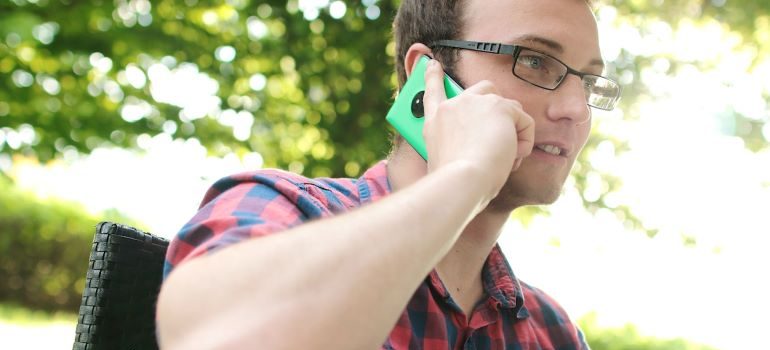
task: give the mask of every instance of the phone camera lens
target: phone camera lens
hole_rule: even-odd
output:
[[[415,118],[422,118],[424,115],[424,105],[423,101],[424,91],[419,91],[413,98],[411,106],[411,110]]]

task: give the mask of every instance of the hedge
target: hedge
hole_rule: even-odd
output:
[[[596,313],[590,313],[579,319],[579,324],[585,335],[586,339],[592,350],[717,350],[716,348],[702,344],[697,343],[683,338],[661,338],[650,336],[642,335],[633,324],[629,323],[621,327],[602,327],[598,325]]]
[[[100,221],[109,220],[133,225],[137,224],[114,211],[109,211],[97,217],[86,212],[82,206],[74,202],[38,198],[30,192],[21,190],[6,177],[0,175],[0,282],[0,301],[22,305],[33,309],[54,311],[55,310],[77,312],[84,286],[90,248],[95,226]]]

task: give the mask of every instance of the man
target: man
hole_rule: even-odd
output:
[[[427,162],[400,139],[389,158],[368,170],[361,179],[310,179],[277,170],[266,170],[229,177],[215,184],[207,194],[199,213],[184,227],[168,251],[167,277],[158,301],[158,330],[161,347],[169,349],[568,349],[588,348],[578,330],[558,305],[544,293],[517,280],[495,243],[512,210],[525,205],[552,203],[556,198],[590,130],[590,107],[611,108],[619,92],[615,83],[598,76],[602,71],[597,29],[590,7],[584,0],[480,0],[436,1],[404,0],[396,18],[397,64],[401,85],[421,55],[435,56],[427,70],[425,99]],[[467,90],[447,101],[442,86],[442,63]],[[506,43],[504,54],[475,51],[473,42]]]

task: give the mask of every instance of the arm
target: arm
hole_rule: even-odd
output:
[[[464,152],[430,153],[432,149],[450,150],[449,143],[458,144],[447,131],[442,145],[440,136],[426,136],[429,154],[433,155],[429,174],[415,184],[375,203],[340,216],[308,223],[278,234],[237,244],[210,255],[199,257],[178,267],[163,285],[158,304],[158,329],[161,346],[170,349],[253,348],[278,349],[373,349],[381,345],[417,286],[452,246],[464,227],[495,195],[510,171],[517,155],[516,148],[510,146],[511,139],[516,140],[517,128],[509,120],[522,117],[522,113],[511,115],[511,105],[469,89],[467,95],[480,101],[492,105],[501,121],[495,126],[476,122],[477,136],[469,138]],[[443,107],[442,117],[431,122],[431,129],[440,134],[444,123],[457,122],[468,114],[462,103]],[[443,91],[441,67],[434,67],[425,74],[436,91]],[[437,115],[442,98],[426,92],[426,109]],[[508,139],[488,143],[490,131]],[[518,140],[531,140],[531,128],[524,127],[530,134]],[[221,271],[238,271],[237,277]],[[490,89],[487,84],[476,90]],[[508,134],[500,134],[507,126]]]
[[[282,233],[237,244],[212,255],[200,257],[178,267],[169,277],[159,297],[158,316],[161,345],[170,349],[223,348],[292,348],[365,349],[379,346],[403,310],[415,288],[451,246],[464,225],[481,204],[477,189],[468,187],[463,179],[476,175],[468,167],[456,166],[435,172],[418,183],[371,205],[343,215],[302,225]],[[238,271],[237,277],[221,273],[228,270]],[[444,190],[451,187],[463,188],[455,193]],[[430,217],[440,217],[446,220],[424,220]],[[444,206],[428,205],[431,203],[448,203]],[[361,319],[362,313],[366,315],[365,323]]]

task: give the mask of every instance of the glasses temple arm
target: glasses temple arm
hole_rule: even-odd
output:
[[[516,46],[497,43],[471,41],[449,40],[439,40],[432,43],[430,46],[441,46],[457,48],[483,52],[497,54],[506,54],[511,55],[515,52]]]

